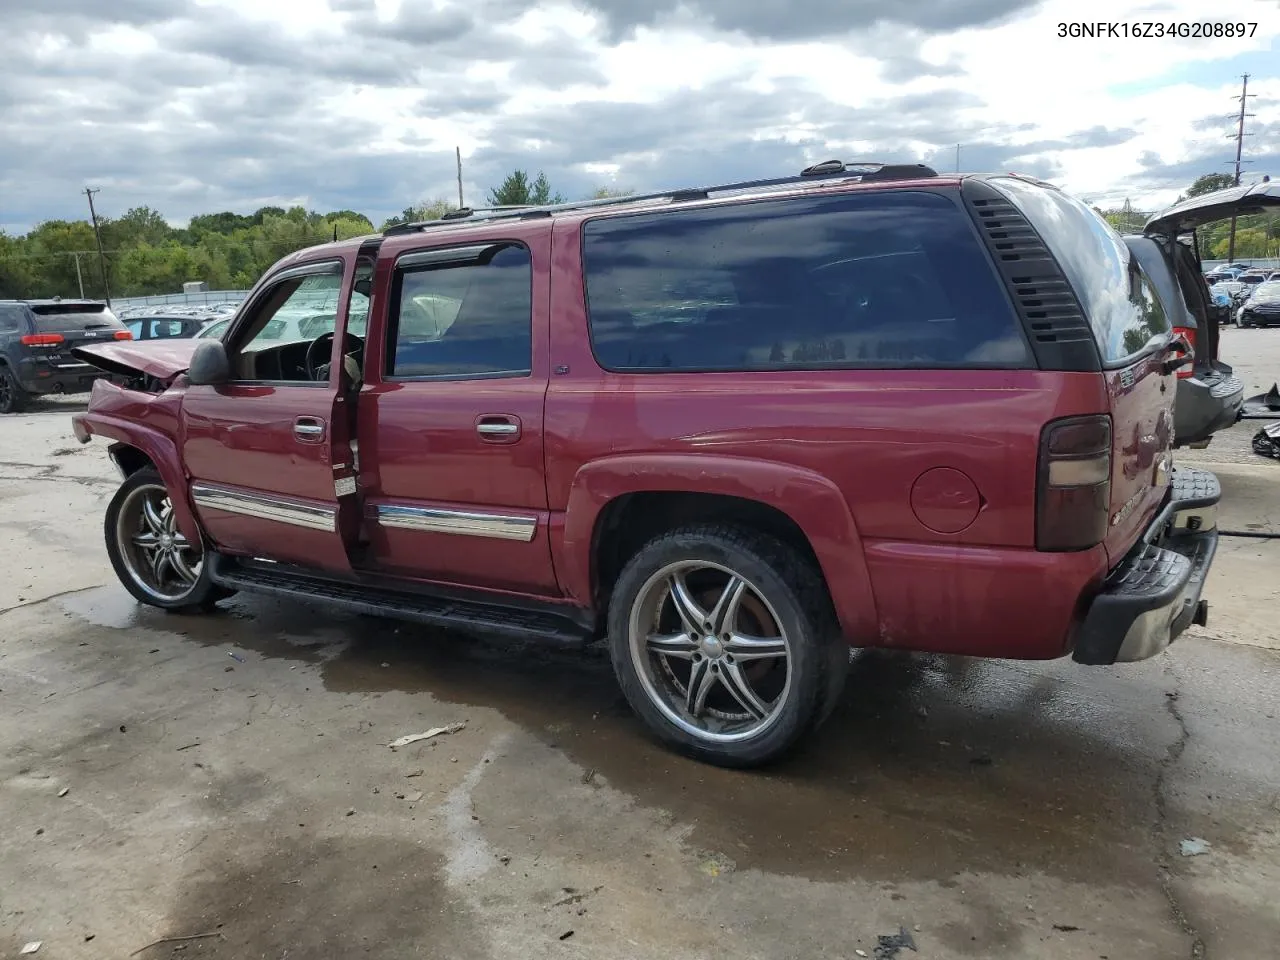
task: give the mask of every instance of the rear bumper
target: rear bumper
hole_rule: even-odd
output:
[[[1215,432],[1229,427],[1236,422],[1244,397],[1244,382],[1232,373],[1231,368],[1224,365],[1216,365],[1212,370],[1196,371],[1196,375],[1178,382],[1175,409],[1175,445],[1184,446],[1207,442]]]
[[[24,360],[19,364],[19,379],[23,389],[30,394],[46,394],[55,393],[70,394],[90,391],[95,380],[110,376],[105,371],[86,363],[52,364],[44,361]]]
[[[1164,651],[1189,625],[1206,623],[1208,606],[1200,598],[1218,543],[1216,516],[1221,493],[1217,477],[1205,471],[1181,468],[1174,470],[1169,501],[1125,559],[1109,572],[1102,589],[1091,601],[1076,638],[1073,659],[1082,664],[1102,665],[1146,659]]]

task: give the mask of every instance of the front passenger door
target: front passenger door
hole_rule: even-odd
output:
[[[338,573],[350,573],[346,544],[357,526],[348,417],[342,412],[336,372],[316,381],[322,363],[340,371],[340,349],[302,336],[296,318],[332,312],[336,343],[341,343],[354,259],[311,263],[284,271],[262,285],[236,320],[225,341],[233,379],[218,386],[189,386],[183,401],[183,454],[191,479],[192,500],[206,534],[223,553],[291,563]]]

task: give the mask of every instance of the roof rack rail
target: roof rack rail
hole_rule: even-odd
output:
[[[488,207],[460,207],[445,212],[438,220],[408,222],[391,226],[382,231],[384,236],[390,236],[418,231],[426,227],[443,222],[450,222],[470,218],[477,214],[508,213],[518,211],[533,209],[535,205],[497,205]]]
[[[464,220],[480,222],[495,219],[529,219],[547,217],[557,213],[636,203],[663,201],[675,203],[709,199],[712,194],[776,187],[836,178],[855,178],[864,182],[931,178],[939,176],[936,171],[924,164],[887,164],[875,162],[845,162],[837,160],[830,160],[805,168],[799,175],[737,182],[699,188],[687,188],[649,193],[545,205],[524,205],[481,208],[463,208],[450,212],[438,220],[417,222],[395,225],[383,231],[384,237],[416,232]]]

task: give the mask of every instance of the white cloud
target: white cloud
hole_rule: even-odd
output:
[[[453,195],[453,147],[463,147],[468,195],[477,198],[516,165],[545,170],[557,188],[573,197],[604,181],[638,189],[783,173],[828,156],[932,161],[949,171],[959,142],[963,167],[1015,168],[1048,177],[1092,201],[1166,204],[1200,172],[1225,171],[1235,75],[1249,68],[1256,94],[1251,172],[1280,172],[1280,58],[1273,55],[1280,24],[1272,0],[1233,1],[1231,19],[1259,24],[1254,37],[1229,39],[1059,38],[1061,21],[1198,22],[1205,19],[1203,0],[926,0],[890,6],[876,0],[811,0],[802,10],[785,0],[226,0],[44,0],[8,17],[0,52],[8,67],[0,77],[0,223],[20,230],[41,219],[80,215],[78,189],[92,180],[109,212],[147,203],[178,220],[199,212],[298,200],[320,208],[355,207],[377,218],[423,198]]]

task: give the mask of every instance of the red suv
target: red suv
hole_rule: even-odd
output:
[[[575,644],[607,636],[618,681],[637,713],[666,742],[710,762],[747,767],[780,756],[823,719],[840,693],[851,646],[1109,664],[1153,656],[1207,612],[1199,593],[1216,546],[1217,479],[1170,464],[1176,372],[1192,359],[1127,245],[1087,206],[1046,184],[1015,176],[939,176],[927,168],[826,162],[796,177],[557,207],[471,211],[289,255],[260,281],[222,339],[80,347],[79,354],[129,383],[98,382],[76,434],[104,436],[125,480],[106,511],[106,548],[123,583],[141,602],[167,608],[207,605],[240,589],[303,598],[443,626]]]

